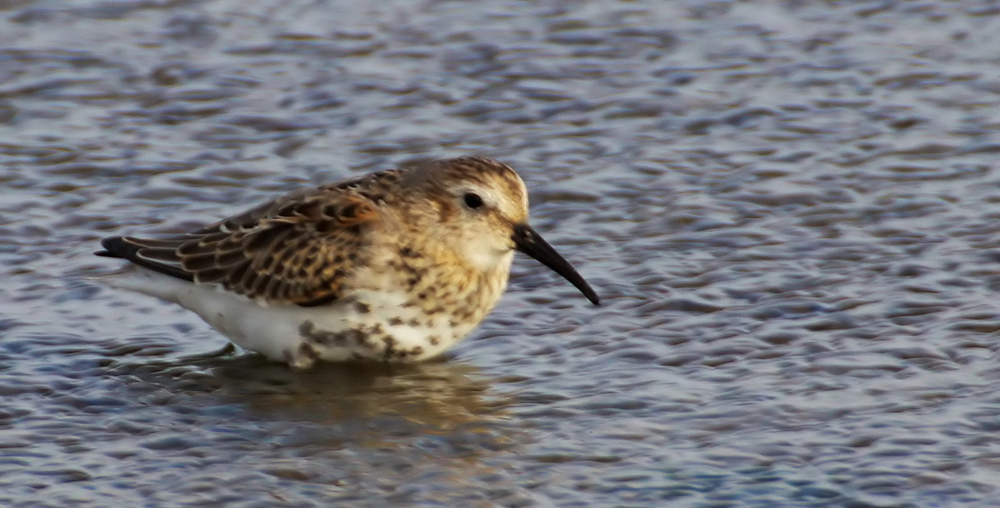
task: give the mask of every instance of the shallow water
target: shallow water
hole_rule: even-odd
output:
[[[1000,8],[990,2],[492,2],[198,1],[0,1],[0,453],[0,506],[640,506],[985,506],[1000,497],[1000,303],[1000,177],[996,170],[1000,125]],[[532,191],[533,223],[589,280],[606,302],[595,309],[570,286],[530,259],[518,258],[510,291],[490,318],[444,361],[408,367],[334,367],[297,373],[248,355],[201,359],[226,341],[192,314],[158,301],[105,288],[92,280],[118,264],[91,255],[104,235],[180,229],[224,216],[282,191],[417,160],[473,153],[492,155],[518,168]]]

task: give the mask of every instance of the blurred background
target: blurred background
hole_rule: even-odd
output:
[[[123,506],[804,506],[905,507],[992,505],[1000,495],[1000,172],[1000,3],[993,1],[708,1],[202,0],[7,0],[0,4],[0,506]],[[533,223],[592,283],[606,303],[593,308],[574,288],[531,259],[517,258],[510,291],[487,321],[443,361],[409,367],[333,366],[298,373],[248,354],[213,360],[189,358],[221,348],[227,342],[192,313],[150,298],[106,289],[93,279],[120,264],[91,256],[102,236],[182,229],[218,219],[282,192],[413,161],[469,154],[491,155],[517,168],[531,188]]]

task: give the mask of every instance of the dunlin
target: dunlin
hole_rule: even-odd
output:
[[[98,255],[126,259],[134,265],[110,278],[110,284],[174,302],[194,312],[238,345],[301,369],[321,360],[419,361],[435,357],[457,343],[485,318],[506,288],[514,250],[530,255],[568,280],[596,305],[600,299],[579,273],[529,225],[527,192],[524,182],[511,167],[486,157],[466,157],[433,162],[411,168],[382,171],[328,185],[295,192],[187,234],[157,239],[114,237],[104,239]]]

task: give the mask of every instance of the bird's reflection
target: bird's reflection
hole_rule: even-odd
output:
[[[492,459],[520,448],[525,433],[507,413],[513,402],[507,396],[494,393],[494,382],[475,367],[453,360],[407,365],[365,364],[326,364],[307,371],[297,371],[250,354],[198,360],[180,359],[175,352],[153,359],[131,354],[120,356],[102,366],[103,376],[119,382],[107,385],[126,402],[125,419],[140,422],[143,442],[177,439],[178,428],[190,434],[183,437],[184,451],[249,467],[266,476],[301,478],[305,485],[358,485],[361,490],[382,488],[386,485],[415,485],[434,477],[433,484],[448,486],[443,492],[464,488],[470,480],[503,476]]]
[[[503,400],[487,393],[490,385],[473,366],[447,362],[436,362],[412,365],[369,364],[333,364],[306,371],[295,371],[273,364],[250,371],[229,367],[219,367],[215,373],[232,381],[224,390],[227,397],[243,401],[260,417],[280,417],[288,419],[332,423],[398,416],[415,424],[444,430],[460,427],[486,419],[502,417]]]
[[[401,420],[427,433],[504,421],[509,399],[490,390],[491,382],[476,367],[449,360],[412,364],[325,364],[309,370],[297,371],[250,354],[182,362],[148,362],[140,364],[120,364],[117,370],[161,386],[172,392],[210,393],[215,404],[224,405],[238,404],[246,408],[245,417],[265,421],[310,422],[324,424],[345,424],[392,419]]]

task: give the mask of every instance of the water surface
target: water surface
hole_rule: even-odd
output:
[[[999,9],[987,2],[852,2],[384,1],[21,1],[0,2],[0,504],[6,506],[713,506],[985,506],[1000,497],[1000,368],[998,364],[1000,265],[1000,110]],[[519,257],[509,293],[489,319],[444,361],[409,367],[334,367],[299,373],[248,355],[208,360],[226,341],[192,314],[156,300],[107,289],[93,280],[117,264],[91,255],[104,235],[183,229],[225,216],[283,191],[419,160],[472,153],[494,156],[516,167],[530,185],[534,225],[573,262],[605,300],[598,309],[537,262]]]

